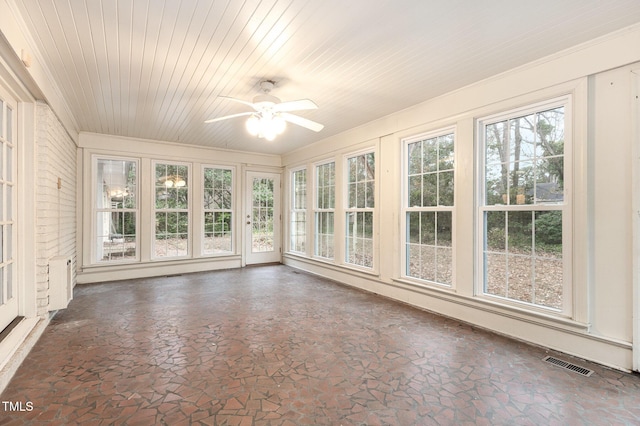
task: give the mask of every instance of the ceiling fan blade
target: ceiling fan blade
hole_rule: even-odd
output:
[[[246,105],[251,107],[254,109],[256,109],[254,104],[250,102],[235,98],[231,97],[223,96],[219,96],[219,98],[220,98],[232,101]]]
[[[211,119],[203,121],[205,122],[203,123],[211,123],[224,120],[242,116],[252,115],[254,113],[252,112],[242,112],[244,113],[239,113],[225,116]]]
[[[315,109],[319,108],[314,102],[309,99],[303,99],[299,100],[289,101],[277,104],[273,106],[273,110],[277,112],[282,112],[304,110]]]
[[[291,123],[304,127],[313,131],[317,132],[321,131],[324,127],[324,125],[318,123],[308,119],[295,115],[284,112],[280,114],[283,119]]]

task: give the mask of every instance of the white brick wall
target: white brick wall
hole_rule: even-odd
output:
[[[37,276],[37,297],[38,315],[45,315],[48,310],[49,283],[48,268],[49,259],[55,256],[72,256],[73,283],[75,284],[76,256],[76,145],[66,132],[52,110],[44,103],[38,103],[36,119],[37,173],[36,212]],[[59,177],[61,181],[61,188],[57,189]]]

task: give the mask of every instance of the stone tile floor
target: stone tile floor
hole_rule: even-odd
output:
[[[126,425],[443,425],[478,424],[493,425],[640,424],[640,376],[612,370],[574,358],[518,342],[279,265],[79,286],[69,308],[57,314],[0,398],[4,401],[32,403],[32,411],[5,411],[0,404],[0,425],[43,424]],[[541,361],[547,353],[596,371],[587,378]]]

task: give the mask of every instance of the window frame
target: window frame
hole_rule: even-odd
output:
[[[150,258],[151,261],[163,261],[184,259],[193,258],[193,252],[192,248],[193,240],[193,221],[192,208],[193,204],[192,163],[176,161],[153,159],[151,162],[151,180],[150,184],[151,192],[151,218],[150,249],[151,247]],[[188,200],[186,209],[158,209],[156,206],[157,199],[156,198],[156,167],[160,165],[180,167],[183,166],[187,167],[187,194]],[[156,214],[159,212],[174,213],[187,213],[187,227],[186,236],[187,234],[186,254],[177,256],[156,256]]]
[[[528,103],[520,106],[477,118],[476,123],[476,201],[474,218],[476,231],[474,297],[501,305],[536,313],[567,318],[572,318],[574,311],[575,290],[572,284],[573,244],[573,153],[573,138],[572,127],[575,119],[573,115],[573,96],[568,94],[541,101]],[[502,212],[525,212],[558,211],[562,212],[562,269],[563,277],[562,290],[563,294],[562,307],[558,309],[492,294],[485,292],[486,266],[484,257],[486,238],[484,214],[491,211]],[[485,127],[489,125],[551,110],[564,107],[563,179],[563,203],[517,204],[508,204],[490,205],[486,203],[487,184],[486,179],[486,152]]]
[[[307,165],[295,168],[294,168],[289,171],[289,180],[290,184],[289,199],[289,233],[288,248],[289,252],[301,255],[307,255],[309,247],[308,229],[309,220],[309,216],[308,212],[309,208],[308,204],[310,187],[309,182],[309,171]],[[303,213],[305,218],[304,225],[304,251],[296,250],[293,240],[294,236],[298,236],[298,234],[294,234],[296,228],[294,225],[294,219],[297,213]],[[295,175],[300,172],[304,172],[305,187],[303,199],[304,201],[304,208],[302,209],[296,208],[296,184]]]
[[[344,221],[344,234],[342,240],[344,247],[341,263],[350,268],[361,269],[367,272],[373,272],[377,270],[376,253],[376,208],[378,185],[376,178],[378,163],[378,156],[375,147],[370,147],[361,150],[344,154],[342,161],[343,165],[343,176],[342,217]],[[361,208],[349,206],[349,185],[353,182],[350,182],[349,163],[350,159],[368,155],[373,153],[374,159],[374,168],[373,179],[363,181],[364,183],[373,182],[373,207],[365,207]],[[348,243],[349,233],[349,225],[348,214],[369,213],[372,215],[371,222],[372,227],[371,234],[371,266],[362,265],[348,261],[349,253]],[[335,231],[334,233],[334,245],[335,243]]]
[[[200,168],[201,173],[200,180],[200,186],[201,190],[199,194],[200,196],[202,228],[200,251],[200,257],[206,258],[211,257],[217,257],[233,255],[236,251],[236,231],[235,227],[236,219],[236,168],[233,166],[229,166],[210,164],[202,164]],[[231,172],[231,209],[207,209],[205,205],[204,198],[206,189],[205,182],[206,169],[222,170]],[[213,213],[231,213],[230,227],[231,249],[227,251],[212,253],[207,253],[205,250],[206,232],[205,228],[206,224],[205,215],[210,212]],[[190,237],[195,240],[195,235],[190,233]]]
[[[141,259],[141,240],[140,236],[141,232],[141,221],[140,217],[141,209],[141,195],[140,191],[141,187],[140,183],[141,175],[141,162],[139,158],[120,156],[93,154],[91,164],[92,162],[91,213],[90,225],[91,223],[90,265],[101,266],[120,264],[140,263]],[[121,209],[103,208],[101,209],[97,208],[98,186],[98,164],[100,160],[134,162],[136,166],[136,177],[135,192],[136,208]],[[130,212],[135,213],[136,218],[135,223],[136,228],[135,241],[135,246],[136,252],[134,258],[115,260],[99,260],[97,249],[98,240],[97,229],[97,216],[99,212]]]
[[[431,130],[414,135],[402,138],[402,189],[401,212],[401,232],[402,237],[401,256],[401,265],[400,278],[421,285],[443,289],[456,289],[456,219],[457,215],[456,208],[456,198],[458,181],[457,158],[457,128],[455,124]],[[442,171],[437,168],[436,173],[449,172],[453,173],[453,199],[451,205],[419,206],[409,206],[409,193],[410,189],[409,178],[409,145],[419,142],[448,135],[453,135],[453,168]],[[407,252],[409,247],[408,229],[409,225],[407,218],[409,213],[451,213],[451,219],[451,265],[451,282],[447,283],[416,277],[409,274],[410,265]],[[438,270],[437,262],[433,269]],[[437,249],[437,245],[432,246]],[[426,244],[418,244],[422,246]]]
[[[334,263],[336,259],[335,255],[336,253],[336,231],[336,190],[337,164],[336,159],[331,158],[321,162],[314,163],[313,184],[313,213],[314,211],[313,220],[314,225],[313,242],[313,257],[315,258]],[[333,208],[320,208],[318,204],[319,176],[319,168],[333,163],[333,185],[327,186],[333,188]],[[333,257],[326,257],[318,254],[319,235],[318,220],[319,215],[324,213],[329,213],[333,215],[332,234],[325,234],[333,236],[332,247]],[[326,184],[323,188],[327,187]]]

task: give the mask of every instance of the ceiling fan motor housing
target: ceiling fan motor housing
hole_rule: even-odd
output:
[[[253,97],[253,103],[257,109],[267,108],[279,103],[280,103],[280,99],[274,96],[267,94],[263,94]]]

